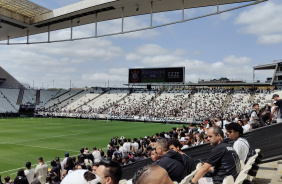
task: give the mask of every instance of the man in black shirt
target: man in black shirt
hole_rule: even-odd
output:
[[[176,152],[172,150],[169,150],[169,145],[168,141],[164,138],[162,139],[158,139],[157,142],[156,146],[156,150],[158,154],[161,158],[158,162],[157,160],[157,165],[158,165],[165,169],[168,173],[168,174],[172,181],[176,181],[179,182],[186,176],[187,172],[186,168],[185,167],[183,159],[180,153]]]
[[[212,151],[210,156],[198,171],[194,177],[190,182],[190,184],[194,184],[195,183],[201,178],[209,171],[213,171],[213,174],[212,179],[214,184],[221,184],[226,176],[232,175],[235,181],[236,177],[237,179],[238,174],[240,171],[240,161],[236,152],[231,145],[225,142],[224,139],[224,135],[220,127],[215,127],[208,128],[207,136],[208,134],[208,139],[211,145],[215,147]],[[214,169],[211,168],[214,167]]]

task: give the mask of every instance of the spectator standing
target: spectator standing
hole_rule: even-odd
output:
[[[13,183],[14,184],[29,184],[27,179],[24,173],[24,170],[22,169],[21,168],[18,172],[16,177]]]
[[[252,128],[254,129],[260,127],[259,118],[259,105],[258,103],[254,103],[252,107],[253,107],[253,111],[252,109],[250,119],[250,124],[252,124]]]
[[[250,130],[250,124],[248,122],[248,118],[244,118],[243,121],[243,133],[249,132]]]
[[[52,176],[56,176],[60,178],[61,180],[62,178],[61,177],[62,175],[60,167],[57,165],[56,161],[52,160],[50,164],[51,164],[52,167],[50,173]]]
[[[272,112],[271,111],[271,115],[272,117],[275,113],[276,111],[277,113],[277,123],[282,123],[282,98],[281,100],[278,94],[274,94],[272,98],[272,100],[273,98],[275,102],[276,100],[275,106]]]
[[[92,154],[94,158],[94,163],[98,163],[102,160],[101,155],[101,154],[97,149],[96,147],[93,147],[93,151]]]
[[[31,184],[34,178],[34,173],[36,172],[32,169],[31,168],[31,162],[27,162],[26,165],[26,170],[24,171],[25,175],[26,176],[29,183],[30,184]]]
[[[40,157],[38,159],[39,164],[36,166],[35,171],[35,177],[42,183],[40,184],[45,184],[47,175],[48,173],[48,165],[44,163],[43,159],[44,158]]]

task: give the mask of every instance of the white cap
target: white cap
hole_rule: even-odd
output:
[[[179,141],[181,142],[185,142],[185,137],[181,137]]]

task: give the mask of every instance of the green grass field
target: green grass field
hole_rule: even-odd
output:
[[[157,132],[166,131],[170,130],[173,125],[167,125],[155,123],[128,122],[97,120],[45,118],[21,118],[11,119],[0,119],[0,174],[3,178],[7,175],[14,179],[18,170],[21,169],[25,169],[25,163],[30,160],[33,169],[37,164],[37,158],[42,156],[49,166],[50,161],[55,159],[58,155],[62,160],[65,152],[69,152],[71,156],[75,156],[79,154],[79,150],[84,147],[88,147],[91,152],[93,147],[101,148],[106,152],[106,147],[110,140],[114,136],[123,136],[127,138],[136,138],[153,135]]]

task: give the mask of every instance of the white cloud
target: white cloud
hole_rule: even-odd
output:
[[[238,31],[238,32],[247,34],[251,34],[257,36],[258,38],[258,43],[263,44],[273,44],[280,43],[282,42],[281,38],[282,30],[281,23],[282,25],[282,6],[281,1],[273,0],[274,1],[270,1],[257,5],[253,6],[249,9],[240,13],[240,14],[235,21],[236,26],[237,25],[242,25],[242,26]]]
[[[157,55],[164,54],[168,51],[167,50],[160,46],[155,44],[147,44],[143,45],[137,48],[137,52],[138,54],[147,55]]]
[[[281,43],[282,41],[282,33],[280,34],[272,34],[259,36],[258,40],[257,41],[258,43],[263,44],[274,44]]]
[[[174,63],[180,62],[181,60],[182,59],[176,56],[170,55],[158,55],[156,56],[152,56],[152,57],[150,56],[144,57],[141,62],[143,64],[150,67],[165,67],[170,66]]]
[[[136,61],[141,59],[141,56],[137,54],[133,53],[130,53],[126,55],[125,60],[128,61]]]
[[[231,55],[226,57],[223,59],[224,62],[229,64],[236,65],[240,65],[249,64],[251,61],[251,59],[247,57],[236,57],[235,55]]]

